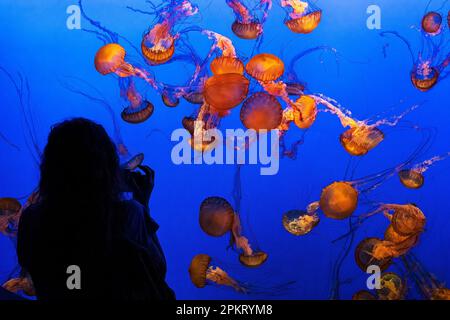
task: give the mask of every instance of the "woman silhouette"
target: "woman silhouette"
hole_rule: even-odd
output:
[[[158,226],[149,216],[148,204],[153,187],[154,173],[149,167],[140,166],[143,173],[121,171],[115,146],[102,126],[85,119],[77,118],[60,123],[52,128],[42,158],[37,202],[23,212],[19,225],[17,250],[20,264],[31,276],[39,299],[92,299],[163,300],[174,299],[174,294],[165,282],[166,266],[165,258],[156,234]],[[133,200],[122,200],[124,190],[133,192]]]

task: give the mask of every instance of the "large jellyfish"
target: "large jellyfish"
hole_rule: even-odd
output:
[[[390,265],[392,261],[390,257],[386,257],[381,259],[378,259],[373,255],[374,247],[379,244],[382,240],[378,238],[366,238],[360,242],[356,248],[355,253],[355,260],[358,266],[366,273],[368,266],[374,265],[379,266],[382,272],[387,269]]]
[[[222,236],[231,231],[233,225],[234,215],[235,215],[234,210],[229,202],[223,198],[219,197],[208,197],[201,203],[200,209],[199,220],[201,229],[206,233],[211,236],[218,237]]]
[[[263,92],[258,92],[249,97],[243,104],[241,108],[240,115],[241,120],[245,127],[249,129],[253,129],[257,131],[262,130],[270,130],[278,128],[282,121],[283,111],[281,105],[274,96],[268,94]]]
[[[254,56],[248,61],[245,67],[246,72],[252,77],[257,80],[261,82],[265,82],[274,81],[281,77],[284,72],[284,64],[282,60],[276,56],[272,54],[266,53],[262,53]]]
[[[281,0],[281,5],[286,8],[287,16],[285,20],[285,24],[291,31],[295,33],[306,34],[310,33],[317,28],[321,20],[322,15],[322,11],[309,0],[304,1],[298,0]]]
[[[399,170],[398,174],[401,182],[406,188],[413,189],[417,189],[422,187],[425,181],[424,173],[436,162],[441,161],[445,159],[450,156],[450,152],[439,156],[433,157],[420,163],[415,165],[408,169]]]
[[[211,257],[205,254],[197,254],[192,260],[188,271],[192,282],[197,288],[202,288],[209,284],[213,284],[223,286],[227,286],[231,287],[238,292],[242,293],[246,293],[247,291],[244,284],[241,283],[229,276],[227,272],[221,269],[220,267],[211,265],[212,260]]]
[[[188,17],[195,15],[198,11],[198,7],[194,5],[188,0],[167,0],[158,8],[154,7],[155,12],[147,12],[148,14],[157,14],[157,22],[144,34],[141,44],[141,49],[142,53],[150,65],[156,65],[165,63],[171,59],[175,51],[175,41],[179,38],[179,34],[174,29],[175,25],[183,21]]]
[[[268,12],[272,6],[272,0],[256,0],[257,4],[256,7],[250,7],[250,5],[246,5],[245,0],[226,0],[227,5],[232,9],[234,13],[236,18],[233,23],[231,28],[234,34],[240,38],[245,39],[255,39],[262,35],[263,31],[263,26],[268,16]],[[261,12],[261,18],[258,17],[258,12]]]

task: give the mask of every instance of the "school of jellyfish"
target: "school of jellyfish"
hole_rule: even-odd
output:
[[[367,199],[389,179],[396,175],[404,188],[413,190],[423,188],[427,170],[450,156],[450,151],[427,159],[432,132],[403,120],[421,104],[413,105],[398,115],[357,119],[350,110],[324,94],[310,91],[304,79],[299,78],[295,68],[302,58],[316,52],[328,52],[338,58],[339,54],[335,47],[319,46],[299,52],[289,61],[280,54],[262,51],[266,22],[270,20],[272,7],[276,1],[285,13],[284,28],[300,39],[315,31],[327,14],[312,0],[224,0],[234,18],[227,35],[197,26],[194,20],[202,13],[193,0],[163,0],[157,5],[148,0],[144,9],[128,7],[133,13],[151,17],[152,22],[143,32],[140,44],[136,46],[122,36],[89,17],[83,3],[79,0],[82,15],[89,25],[82,30],[97,37],[101,42],[93,53],[94,69],[102,76],[114,78],[118,85],[117,95],[123,102],[119,115],[124,122],[135,126],[152,121],[152,116],[161,104],[173,109],[185,103],[192,105],[193,112],[186,112],[178,122],[190,136],[189,143],[193,150],[201,154],[213,152],[222,142],[212,137],[205,139],[210,129],[224,129],[223,119],[234,113],[238,114],[242,127],[257,132],[256,139],[261,139],[268,130],[276,130],[282,157],[295,159],[307,131],[315,129],[317,119],[330,115],[338,122],[341,131],[335,138],[350,159],[362,159],[390,137],[399,126],[422,138],[419,146],[399,164],[359,178],[349,177],[333,180],[315,192],[315,200],[305,207],[299,207],[275,214],[277,222],[290,235],[300,238],[310,236],[320,229],[323,219],[349,224],[349,231],[333,242],[346,241],[343,255],[338,258],[333,269],[332,299],[339,298],[341,265],[346,257],[353,251],[354,263],[364,274],[371,265],[381,269],[380,287],[375,290],[361,290],[353,294],[353,300],[405,300],[413,282],[424,299],[450,299],[450,290],[427,271],[411,250],[419,244],[426,227],[427,215],[414,203],[385,203]],[[270,253],[262,249],[255,239],[251,239],[243,220],[241,180],[241,165],[237,164],[232,205],[225,195],[211,195],[205,192],[203,200],[199,205],[198,220],[200,230],[210,238],[229,237],[223,248],[233,251],[240,266],[251,270],[264,268],[270,260]],[[416,53],[407,38],[395,31],[383,31],[382,38],[394,37],[406,45],[412,61],[410,80],[414,87],[423,92],[429,91],[448,76],[447,68],[450,63],[450,11],[446,16],[442,9],[432,11],[427,9],[418,28],[422,46]],[[192,258],[188,272],[192,284],[199,289],[209,285],[228,287],[241,294],[251,294],[254,288],[247,281],[235,279],[231,271],[207,254],[197,254]],[[129,151],[122,138],[115,108],[93,87],[82,80],[69,78],[61,85],[70,92],[84,97],[106,109],[110,113],[114,129],[114,137],[123,168],[133,171],[144,162],[144,153]],[[40,197],[36,191],[24,204],[13,198],[0,198],[0,232],[10,238],[16,237],[21,211]],[[173,84],[160,81],[157,66],[181,63],[192,71],[184,83]],[[354,246],[353,242],[356,231],[375,216],[384,216],[386,225],[384,235],[372,233]],[[2,286],[13,293],[22,292],[29,296],[35,295],[31,279],[22,270]],[[236,37],[254,46],[251,55],[243,55],[234,44]],[[191,39],[194,35],[210,43],[208,52],[199,52]],[[23,97],[23,86],[16,83],[9,73],[1,69],[14,84],[19,97]],[[147,97],[147,90],[155,91],[162,100],[152,102]],[[387,270],[397,262],[403,266],[401,274]],[[255,142],[250,140],[239,146],[245,149]],[[13,146],[4,135],[0,133],[0,139]],[[26,122],[29,131],[33,132],[32,123]],[[288,139],[297,139],[289,146]],[[34,157],[40,157],[38,148]]]

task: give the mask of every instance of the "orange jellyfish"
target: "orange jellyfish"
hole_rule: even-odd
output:
[[[355,210],[356,210],[358,202],[358,192],[351,183],[347,182],[334,182],[323,189],[320,199],[320,207],[326,216],[333,219],[339,219],[337,220],[345,219],[352,215]]]
[[[175,51],[175,41],[180,36],[173,31],[175,25],[187,17],[195,15],[199,9],[188,0],[175,0],[169,2],[157,11],[158,19],[157,23],[144,35],[141,44],[141,49],[142,53],[150,65],[157,65],[165,63],[171,59]]]
[[[360,242],[356,248],[355,253],[355,260],[360,269],[366,272],[368,267],[371,265],[375,265],[380,267],[381,271],[385,270],[389,267],[391,263],[391,257],[386,258],[378,259],[374,257],[373,253],[375,246],[381,242],[382,240],[378,238],[366,238]]]
[[[227,286],[231,287],[238,292],[243,293],[248,292],[244,285],[243,285],[231,277],[223,270],[220,267],[211,265],[212,260],[211,257],[205,254],[197,254],[192,260],[188,271],[190,276],[191,282],[198,288],[203,288],[207,285],[212,284],[223,286]]]
[[[306,34],[310,33],[317,28],[321,20],[322,15],[322,11],[314,5],[309,1],[293,0],[282,0],[281,3],[282,7],[286,8],[287,13],[287,17],[285,21],[286,26],[294,33]]]
[[[423,174],[436,162],[441,161],[445,159],[450,156],[450,152],[443,155],[433,157],[418,164],[409,169],[404,169],[399,171],[398,174],[401,182],[406,188],[413,189],[417,189],[422,187],[424,183],[425,179]]]
[[[275,97],[263,92],[258,92],[249,97],[243,104],[240,113],[240,118],[244,126],[249,129],[260,130],[267,130],[276,129],[281,124],[283,111],[281,105]]]
[[[164,104],[168,107],[172,108],[177,107],[180,101],[178,97],[169,90],[165,89],[161,94],[162,100]]]
[[[252,77],[257,80],[261,82],[265,82],[274,81],[281,77],[284,72],[284,64],[282,60],[276,56],[272,54],[265,53],[261,53],[252,57],[248,62],[245,67],[246,72]]]
[[[391,221],[393,228],[399,235],[404,236],[409,236],[416,235],[423,232],[425,226],[426,220],[425,216],[421,210],[416,206],[412,204],[401,205],[397,204],[385,204],[380,207],[385,213],[385,214]],[[393,212],[392,214],[389,212]]]
[[[199,220],[201,229],[207,234],[211,236],[218,237],[222,236],[231,231],[233,224],[234,215],[234,211],[230,203],[226,199],[219,197],[207,197],[201,204],[200,209]]]
[[[263,32],[263,25],[268,15],[268,12],[271,8],[272,4],[272,0],[259,0],[259,8],[262,12],[262,18],[258,19],[255,15],[251,13],[249,7],[245,4],[243,0],[226,0],[227,5],[232,9],[234,13],[236,18],[231,27],[234,34],[240,38],[249,40],[258,38]]]
[[[366,290],[361,290],[357,292],[352,296],[352,300],[377,300],[377,297],[370,292]]]
[[[122,169],[123,168],[126,170],[132,171],[134,170],[142,164],[144,160],[144,154],[142,153],[138,153],[122,165]]]
[[[243,75],[244,71],[244,65],[242,61],[237,57],[235,49],[231,40],[224,36],[215,32],[207,30],[204,30],[202,33],[206,35],[214,41],[210,51],[213,51],[217,49],[223,53],[211,61],[210,68],[213,75],[218,75],[223,74],[234,73]]]
[[[206,102],[218,111],[227,111],[239,105],[247,96],[249,88],[249,80],[241,74],[231,73],[220,74],[210,77],[206,82],[204,88],[203,95]]]
[[[391,272],[381,274],[380,284],[380,288],[376,290],[379,300],[401,300],[405,297],[407,287],[405,283],[400,276],[392,272]]]
[[[301,95],[301,97],[295,101],[292,105],[293,109],[294,123],[301,129],[307,129],[312,126],[316,119],[317,115],[317,105],[315,100],[311,97],[307,95]]]
[[[23,277],[15,278],[9,280],[1,286],[10,292],[15,293],[24,292],[26,295],[31,297],[36,295],[36,294],[33,283],[30,277],[26,276]]]
[[[154,111],[154,107],[152,103],[142,98],[142,97],[136,89],[133,80],[130,78],[121,81],[126,81],[128,84],[123,85],[126,89],[121,93],[127,100],[130,104],[129,106],[125,107],[121,113],[121,118],[126,122],[133,124],[138,124],[143,122],[150,118]]]
[[[440,32],[443,20],[441,14],[440,14],[436,12],[427,12],[422,19],[421,25],[423,30],[427,33],[431,35],[434,35]]]
[[[15,235],[15,234],[20,216],[22,207],[20,203],[16,199],[12,198],[0,198],[0,233],[8,236]]]
[[[282,221],[284,228],[290,233],[297,236],[305,235],[309,233],[317,226],[320,221],[319,215],[315,212],[310,213],[306,211],[300,210],[291,210],[283,214]]]

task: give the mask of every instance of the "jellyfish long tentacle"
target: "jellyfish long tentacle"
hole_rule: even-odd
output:
[[[380,33],[380,36],[384,37],[387,35],[391,35],[399,39],[404,43],[407,48],[409,53],[410,53],[410,57],[413,65],[415,64],[416,59],[415,59],[413,50],[411,45],[407,39],[403,36],[398,33],[399,32],[393,31],[385,31]]]

